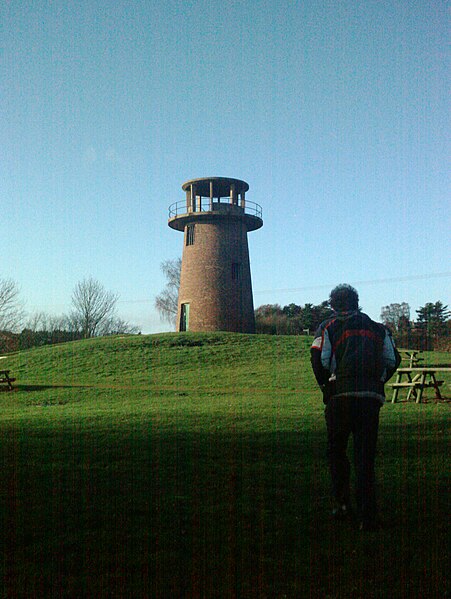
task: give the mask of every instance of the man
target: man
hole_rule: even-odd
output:
[[[358,308],[359,297],[357,291],[349,285],[339,285],[331,291],[329,302],[335,314],[320,325],[311,348],[311,362],[316,379],[323,392],[327,430],[327,452],[336,506],[333,512],[334,518],[341,519],[348,517],[352,512],[350,505],[350,464],[346,454],[348,439],[352,432],[354,447],[354,465],[356,480],[356,500],[361,530],[375,530],[377,526],[377,511],[374,468],[380,408],[385,400],[384,385],[395,372],[401,360],[388,329],[372,320]]]

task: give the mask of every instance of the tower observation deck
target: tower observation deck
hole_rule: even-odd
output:
[[[182,186],[187,199],[172,204],[169,208],[168,226],[184,233],[184,242],[177,317],[177,330],[255,332],[255,326],[247,232],[259,229],[263,224],[261,206],[245,198],[250,185],[239,179],[220,177],[206,177],[187,181]]]

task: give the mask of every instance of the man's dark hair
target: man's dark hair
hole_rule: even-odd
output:
[[[356,310],[359,308],[359,298],[357,290],[349,284],[340,284],[330,292],[329,303],[334,311],[345,312]]]

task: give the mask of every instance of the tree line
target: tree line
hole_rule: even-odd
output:
[[[331,316],[333,312],[327,301],[323,301],[320,305],[315,305],[308,303],[303,306],[297,305],[293,303],[282,307],[278,304],[266,304],[259,307],[255,310],[256,332],[263,334],[292,335],[307,334],[312,334],[322,321]]]
[[[397,345],[414,349],[429,349],[442,347],[448,349],[451,328],[450,311],[441,301],[427,303],[416,311],[417,315],[416,320],[411,320],[409,304],[405,302],[390,304],[381,308],[380,320],[392,333]],[[291,335],[312,334],[323,320],[332,316],[333,312],[327,300],[317,305],[308,303],[303,306],[292,304],[282,307],[278,304],[269,304],[258,307],[255,311],[256,323],[256,329],[258,333]]]
[[[416,310],[416,319],[411,321],[410,308],[407,302],[390,304],[381,308],[381,320],[391,331],[394,338],[399,346],[415,349],[443,349],[447,351],[451,350],[449,339],[451,331],[450,309],[440,301],[427,303]]]
[[[71,299],[71,309],[69,313],[59,316],[53,316],[43,312],[27,315],[20,297],[20,291],[16,282],[11,279],[0,279],[0,351],[4,352],[44,345],[113,334],[135,334],[140,332],[139,327],[130,324],[119,316],[116,309],[119,296],[108,290],[98,281],[90,277],[78,282],[74,288]]]

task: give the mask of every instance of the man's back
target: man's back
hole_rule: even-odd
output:
[[[338,395],[342,394],[365,393],[378,395],[382,400],[384,396],[384,384],[396,364],[396,359],[394,347],[388,331],[384,326],[371,320],[367,315],[358,310],[350,312],[338,313],[333,317],[323,322],[318,329],[312,349],[312,362],[316,375],[317,371],[314,359],[315,350],[319,348],[321,365],[323,376],[332,377],[335,381],[334,394]]]

